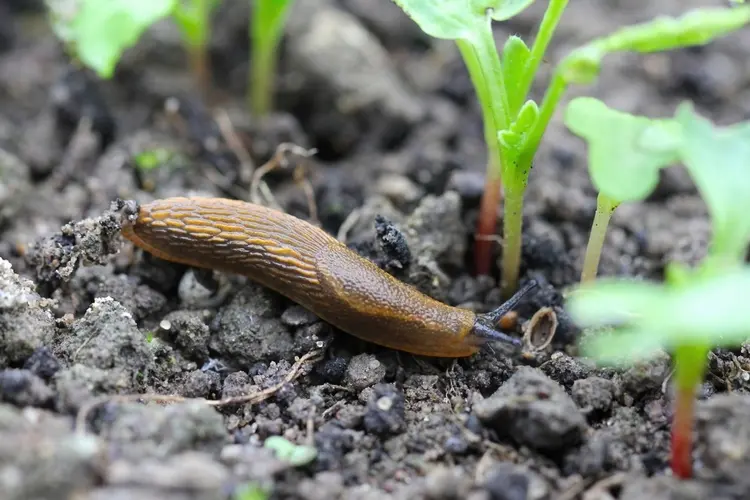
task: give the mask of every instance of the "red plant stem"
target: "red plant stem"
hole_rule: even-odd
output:
[[[684,479],[689,479],[692,475],[692,452],[694,408],[694,387],[677,387],[671,438],[671,468],[675,476]]]
[[[189,48],[189,58],[191,70],[199,91],[204,99],[210,100],[211,82],[210,67],[210,63],[206,46],[194,46]]]
[[[501,199],[502,183],[501,179],[498,175],[497,177],[488,177],[481,201],[477,225],[477,235],[475,239],[475,273],[478,275],[486,275],[490,273],[491,267],[492,248],[495,242],[493,240],[496,228],[497,216],[497,208]]]

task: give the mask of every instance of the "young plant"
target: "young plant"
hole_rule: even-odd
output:
[[[489,274],[491,259],[491,238],[496,228],[496,208],[503,190],[504,196],[503,290],[506,296],[510,296],[517,286],[520,258],[523,197],[531,164],[520,164],[518,152],[527,140],[526,133],[538,122],[539,111],[535,102],[526,99],[552,36],[567,4],[568,0],[551,0],[530,50],[520,37],[512,36],[506,41],[501,59],[493,34],[492,22],[508,20],[528,7],[535,0],[445,0],[438,2],[427,0],[393,0],[430,36],[455,41],[467,68],[482,110],[485,140],[488,152],[487,178],[481,204],[475,246],[475,271],[479,274]]]
[[[206,48],[210,34],[209,23],[211,10],[218,4],[218,0],[47,0],[53,29],[57,35],[66,46],[72,57],[98,74],[100,78],[107,79],[112,77],[116,67],[124,52],[135,45],[146,30],[156,22],[171,16],[179,26],[185,45],[190,55],[194,76],[204,90],[208,86]]]
[[[179,28],[190,59],[191,70],[203,93],[207,95],[211,85],[210,76],[211,72],[208,54],[208,49],[211,33],[211,15],[213,11],[219,4],[221,0],[177,0],[172,11],[172,15]]]
[[[592,336],[581,345],[585,354],[609,365],[626,365],[652,358],[663,349],[672,351],[675,368],[674,378],[675,392],[671,446],[671,468],[677,477],[688,478],[692,473],[692,441],[693,411],[696,388],[703,381],[709,348],[721,346],[730,347],[738,345],[750,337],[750,310],[747,306],[746,296],[750,286],[750,267],[718,268],[709,266],[693,272],[674,264],[668,268],[664,284],[605,279],[581,287],[570,297],[567,307],[573,318],[581,326],[587,328],[605,327],[614,324],[618,325],[612,333]]]
[[[581,282],[588,282],[595,278],[608,225],[614,210],[623,202],[642,200],[652,193],[659,181],[659,169],[675,164],[678,160],[678,152],[682,139],[680,126],[671,119],[657,120],[613,110],[597,99],[582,96],[571,101],[566,110],[565,123],[570,130],[585,139],[589,146],[588,166],[593,185],[598,190],[597,205],[584,260]]]
[[[698,9],[679,18],[664,17],[622,29],[610,35],[594,40],[575,50],[557,65],[540,106],[528,98],[528,94],[555,29],[567,4],[567,0],[550,0],[531,49],[517,36],[508,37],[501,56],[497,53],[490,23],[509,19],[529,6],[534,0],[444,0],[437,2],[426,0],[393,0],[430,36],[455,41],[467,67],[482,109],[488,153],[487,179],[478,221],[475,261],[477,274],[487,274],[490,268],[490,237],[495,227],[495,212],[501,188],[504,193],[503,227],[502,290],[506,297],[511,295],[517,287],[520,266],[523,198],[534,158],[547,127],[567,87],[572,84],[587,84],[596,80],[603,58],[608,54],[627,51],[647,53],[703,44],[737,29],[750,21],[750,7]]]
[[[292,0],[250,0],[253,4],[250,28],[251,48],[251,63],[248,78],[249,91],[248,96],[250,109],[257,116],[264,116],[273,108],[273,83],[275,78],[278,46],[282,35],[285,22]]]
[[[277,457],[295,467],[307,465],[316,459],[317,455],[317,450],[314,446],[297,445],[280,436],[271,436],[266,439],[264,443],[264,447],[273,450]]]
[[[233,500],[268,500],[270,497],[270,492],[265,488],[254,482],[250,482],[238,486],[232,497]]]
[[[652,140],[661,134],[638,136],[638,144],[669,144],[668,155],[674,154],[687,168],[708,208],[713,232],[707,256],[694,271],[672,262],[666,269],[664,285],[609,279],[584,284],[570,295],[567,306],[574,320],[583,328],[615,325],[613,334],[593,336],[583,343],[584,352],[604,363],[625,364],[647,359],[662,349],[672,350],[675,367],[675,406],[672,427],[671,468],[676,475],[683,478],[691,477],[692,426],[695,391],[705,372],[706,356],[711,347],[735,346],[750,337],[750,310],[746,306],[746,295],[750,287],[750,267],[744,265],[750,241],[750,221],[747,216],[750,206],[750,121],[722,129],[694,113],[691,105],[685,103],[678,108],[674,119],[660,130],[669,130],[669,140]]]
[[[713,220],[712,252],[716,258],[736,263],[744,258],[745,242],[750,236],[750,220],[745,215],[750,206],[750,177],[743,175],[750,160],[750,124],[744,123],[723,130],[715,128],[710,122],[694,113],[691,105],[683,103],[673,119],[652,119],[613,110],[597,99],[584,97],[572,100],[566,111],[565,122],[570,130],[587,140],[589,147],[589,169],[592,181],[598,192],[597,208],[586,251],[581,280],[585,282],[595,279],[608,223],[615,208],[624,202],[644,199],[654,190],[658,182],[659,169],[683,162],[709,207]]]

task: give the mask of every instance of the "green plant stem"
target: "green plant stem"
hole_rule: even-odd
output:
[[[538,118],[533,128],[529,133],[528,138],[520,155],[510,164],[504,164],[503,176],[505,181],[506,203],[503,228],[504,232],[504,245],[502,266],[503,274],[502,296],[510,297],[517,286],[520,263],[523,224],[522,211],[523,194],[526,188],[533,161],[547,127],[567,87],[567,83],[563,75],[561,66],[558,66],[548,87],[541,105]],[[517,205],[517,209],[509,210],[508,206],[511,197],[516,198],[513,203]]]
[[[547,127],[562,97],[567,89],[568,84],[563,75],[560,64],[558,66],[546,91],[541,105],[539,111],[539,116],[533,128],[530,132],[523,151],[519,159],[519,165],[531,165]]]
[[[564,11],[568,4],[568,0],[550,0],[529,55],[521,82],[518,88],[519,92],[519,97],[516,103],[519,107],[526,101],[540,64],[544,58],[545,53],[558,25]],[[514,113],[518,112],[517,108]]]
[[[258,43],[257,39],[253,46],[254,47],[250,72],[248,80],[250,87],[250,107],[253,113],[257,116],[264,116],[268,114],[273,106],[272,87],[275,79],[276,63],[276,42]]]
[[[475,244],[475,272],[480,275],[489,273],[491,268],[492,240],[496,226],[497,212],[502,186],[503,169],[505,164],[504,154],[499,142],[498,133],[507,127],[509,122],[508,111],[508,98],[504,82],[500,58],[493,35],[489,18],[486,23],[477,30],[478,36],[470,40],[461,39],[456,42],[472,81],[482,111],[485,140],[488,153],[486,181],[477,226],[477,236]]]
[[[251,63],[249,68],[248,81],[249,91],[248,96],[250,109],[257,116],[266,116],[273,107],[273,87],[275,80],[277,65],[278,49],[282,34],[286,15],[291,2],[287,0],[281,8],[275,3],[280,0],[254,0],[250,27]]]
[[[619,204],[600,192],[597,198],[597,207],[586,250],[581,278],[582,283],[593,281],[596,277],[600,260],[602,250],[608,227],[612,214]]]
[[[210,81],[210,65],[206,45],[192,45],[188,46],[188,55],[190,63],[191,71],[203,96],[208,97],[211,88]]]
[[[675,376],[675,395],[674,410],[671,434],[671,450],[670,465],[674,474],[678,477],[685,479],[692,477],[692,454],[695,389],[700,383],[705,372],[706,358],[709,349],[705,346],[683,345],[675,349],[674,357],[676,361]]]
[[[506,184],[503,218],[503,229],[504,233],[503,244],[501,291],[503,298],[509,298],[517,291],[520,269],[522,242],[523,204],[525,189],[513,189],[509,183]]]

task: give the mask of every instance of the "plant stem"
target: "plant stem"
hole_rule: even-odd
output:
[[[519,164],[530,164],[532,163],[542,138],[551,119],[568,85],[561,70],[561,66],[559,64],[548,87],[539,110],[539,116],[533,128],[530,132],[522,154],[519,159]]]
[[[278,49],[288,11],[292,3],[290,0],[253,0],[253,5],[249,30],[251,61],[248,77],[248,104],[252,112],[257,116],[265,116],[270,112],[273,106],[273,89],[277,68]]]
[[[676,476],[685,479],[692,477],[692,451],[695,391],[703,376],[706,363],[706,356],[709,350],[706,346],[682,345],[675,349],[674,357],[676,361],[675,376],[675,394],[674,415],[672,424],[670,465],[673,472]]]
[[[526,101],[537,72],[563,13],[568,4],[568,0],[550,0],[532,47],[526,65],[522,79],[518,87],[518,99],[517,106],[520,107]]]
[[[275,44],[265,43],[260,43],[260,40],[256,40],[252,47],[254,47],[248,82],[250,86],[250,107],[253,113],[257,116],[264,116],[268,114],[272,107],[272,86],[275,79],[276,64],[275,49]]]
[[[688,389],[677,389],[671,435],[671,450],[670,465],[675,476],[685,479],[692,477],[692,433],[694,406],[694,391],[692,387]]]
[[[477,224],[477,236],[475,240],[475,265],[474,270],[477,275],[485,275],[490,273],[492,258],[492,247],[494,242],[490,236],[494,234],[496,228],[497,218],[497,208],[501,199],[502,181],[499,175],[496,177],[488,177],[485,182],[485,186],[481,201]],[[488,172],[494,168],[488,165]]]
[[[200,91],[204,98],[207,98],[211,88],[210,81],[210,65],[207,50],[205,45],[192,45],[188,47],[188,55],[192,74],[196,81]]]
[[[586,251],[581,278],[581,283],[589,282],[594,280],[597,274],[601,253],[606,235],[609,222],[614,211],[619,204],[600,192],[597,198],[597,206],[595,216],[592,225]]]
[[[506,195],[503,216],[503,230],[504,234],[503,245],[501,288],[502,297],[506,299],[512,296],[517,289],[520,270],[522,243],[523,206],[525,182],[521,189],[513,189],[508,181],[506,185]]]
[[[478,36],[470,40],[461,39],[456,42],[472,81],[483,114],[484,133],[488,154],[486,180],[479,213],[475,246],[475,271],[477,275],[489,274],[491,267],[491,251],[493,243],[491,237],[495,232],[498,206],[502,187],[502,174],[505,158],[498,139],[498,133],[507,127],[509,122],[507,102],[508,98],[505,87],[500,58],[491,27],[491,18],[486,23],[478,27]]]

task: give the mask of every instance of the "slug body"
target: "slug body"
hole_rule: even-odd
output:
[[[240,201],[216,198],[170,198],[139,206],[129,222],[123,224],[123,235],[138,246],[160,258],[192,266],[240,274],[295,301],[337,328],[369,342],[419,355],[445,357],[463,357],[472,355],[479,349],[484,339],[476,335],[477,317],[472,311],[449,306],[429,297],[385,272],[373,263],[361,257],[324,231],[298,218],[258,205]]]

